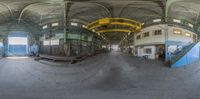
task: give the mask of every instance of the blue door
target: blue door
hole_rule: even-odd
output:
[[[28,53],[28,34],[25,32],[17,31],[13,31],[15,32],[10,32],[9,36],[8,37],[8,56],[26,56]]]

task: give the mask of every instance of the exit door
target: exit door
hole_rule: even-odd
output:
[[[8,37],[8,56],[26,56],[28,53],[28,37],[27,33],[23,32],[11,32]]]

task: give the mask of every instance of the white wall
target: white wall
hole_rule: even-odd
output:
[[[139,47],[137,48],[138,52],[138,56],[141,57],[147,55],[149,59],[155,59],[156,57],[155,58],[156,51],[156,47],[154,46],[146,46],[142,47]],[[151,50],[151,54],[144,53],[146,52],[144,50],[148,48],[152,49]]]
[[[191,31],[181,28],[169,26],[168,29],[168,40],[173,41],[178,41],[188,43],[193,43],[193,36],[194,33]],[[182,30],[182,34],[180,35],[174,34],[173,31],[174,29],[178,29]],[[191,33],[192,35],[191,37],[188,37],[184,34],[186,33]]]
[[[155,44],[164,44],[166,39],[172,41],[179,41],[189,43],[193,43],[193,34],[195,34],[191,31],[181,28],[176,27],[168,26],[165,24],[159,24],[161,25],[156,25],[148,27],[145,28],[140,31],[142,32],[137,33],[134,38],[136,39],[134,39],[135,43],[135,46]],[[178,35],[173,33],[173,29],[178,29],[182,30],[183,35],[182,33],[182,35]],[[162,35],[153,35],[153,32],[156,30],[162,30]],[[149,37],[145,37],[144,39],[143,34],[144,33],[149,31],[150,35]],[[187,32],[192,34],[192,36],[190,37],[185,36],[186,31]],[[142,38],[138,40],[135,38],[139,35],[143,35],[141,36]],[[166,32],[168,32],[167,36],[166,37]]]
[[[151,59],[155,59],[156,49],[156,47],[154,46],[144,46],[144,49],[149,48],[151,48],[152,52],[151,54],[142,53],[144,57],[144,55],[149,55],[150,60]]]
[[[135,46],[141,45],[156,44],[164,44],[165,42],[165,32],[164,34],[165,30],[164,32],[165,25],[162,24],[162,25],[151,26],[143,29],[142,28],[141,32],[137,33],[134,38],[136,39],[134,39],[135,41]],[[158,36],[153,35],[153,31],[156,30],[162,30],[162,35],[156,35]],[[146,32],[149,32],[150,34],[150,36],[149,37],[145,37],[144,39],[143,34],[144,33]],[[138,40],[135,38],[139,35],[143,35],[141,36],[142,38]]]

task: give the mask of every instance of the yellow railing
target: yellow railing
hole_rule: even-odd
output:
[[[104,19],[100,19],[95,21],[88,24],[87,26],[89,30],[94,30],[92,29],[96,30],[97,33],[114,32],[123,32],[127,33],[134,32],[138,32],[140,31],[142,27],[142,23],[139,22],[131,19],[125,18],[102,18]],[[108,29],[102,30],[98,28],[102,27],[107,25],[108,26],[116,26],[114,25],[120,26],[124,26],[129,27],[128,29],[122,28],[116,28],[116,27],[112,29]]]
[[[130,33],[131,31],[132,30],[120,29],[105,29],[107,30],[102,30],[98,31],[98,33],[102,33],[113,32],[117,32]]]

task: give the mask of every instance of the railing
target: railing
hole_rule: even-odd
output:
[[[173,64],[176,62],[182,57],[196,45],[198,43],[193,43],[189,45],[182,48],[182,50],[174,53],[171,57],[170,59],[170,63]]]

